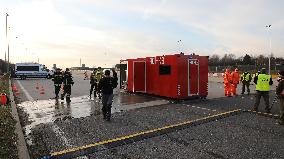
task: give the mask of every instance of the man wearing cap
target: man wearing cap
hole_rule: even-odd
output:
[[[278,73],[279,77],[279,83],[276,89],[276,93],[278,96],[280,100],[279,106],[280,114],[279,124],[282,125],[284,125],[284,71],[281,71]]]
[[[258,107],[260,102],[261,97],[263,96],[265,103],[265,109],[267,113],[270,113],[269,101],[269,97],[270,85],[274,84],[273,83],[272,78],[270,75],[266,74],[266,69],[264,68],[262,68],[261,73],[254,77],[254,82],[256,85],[256,101],[254,106],[252,110],[253,111],[258,111]]]
[[[250,88],[249,88],[251,80],[252,80],[251,74],[247,71],[246,71],[241,75],[242,87],[242,93],[240,94],[244,94],[245,90],[245,87],[247,87],[248,96],[250,93]]]
[[[52,80],[54,82],[55,94],[55,99],[58,99],[59,96],[58,95],[60,91],[61,86],[63,81],[63,75],[60,68],[56,68],[56,70],[53,75]]]
[[[70,98],[71,94],[71,85],[73,85],[74,84],[72,75],[69,69],[70,68],[66,68],[66,70],[63,75],[63,94],[61,94],[61,100],[64,100],[65,94],[66,96],[66,102],[69,103],[71,102]]]
[[[236,90],[237,92],[237,86],[239,83],[240,76],[237,67],[234,71],[234,72],[231,73],[232,81],[231,89],[232,93],[232,94],[236,96],[237,95]]]

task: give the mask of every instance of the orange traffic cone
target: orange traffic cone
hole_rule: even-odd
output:
[[[36,84],[36,88],[38,91],[39,88],[38,81]]]
[[[19,96],[20,94],[21,93],[17,90],[15,93],[16,96]]]
[[[15,91],[17,90],[17,88],[15,84],[12,85],[12,90]]]
[[[40,94],[45,94],[45,91],[42,85],[40,92]]]

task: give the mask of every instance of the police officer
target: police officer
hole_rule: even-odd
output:
[[[71,94],[71,85],[73,85],[74,84],[72,75],[69,69],[70,68],[66,68],[66,70],[63,75],[63,94],[61,94],[61,100],[64,100],[65,94],[66,96],[66,102],[69,103],[71,102],[70,98]]]
[[[249,88],[251,80],[252,80],[251,74],[247,71],[243,72],[245,73],[242,73],[241,77],[242,85],[242,93],[240,94],[244,94],[245,90],[245,87],[247,87],[248,96],[250,93],[250,88]]]
[[[91,100],[91,96],[94,89],[94,98],[96,98],[97,94],[96,96],[97,84],[96,73],[96,69],[94,69],[90,76],[90,86],[91,84],[90,93],[90,98]]]
[[[97,83],[98,86],[100,80],[101,80],[103,76],[103,72],[101,67],[98,67],[97,71],[96,72],[96,77],[95,78],[97,79],[95,79]],[[98,88],[96,86],[95,89],[94,94],[98,94],[99,98],[100,99],[101,99],[101,95],[100,90],[96,89]]]
[[[102,93],[102,102],[103,106],[102,108],[103,118],[107,120],[108,121],[110,121],[111,115],[111,111],[113,96],[113,89],[117,87],[118,83],[116,82],[118,81],[117,74],[113,68],[112,73],[113,71],[113,77],[110,76],[110,71],[108,70],[105,71],[105,77],[102,78],[99,82],[98,88]]]
[[[278,96],[280,101],[279,106],[280,114],[280,118],[278,123],[281,125],[284,125],[284,71],[280,71],[279,74],[279,79],[278,81],[279,83],[276,89],[276,93]]]
[[[265,109],[267,113],[270,113],[269,101],[269,97],[270,85],[274,84],[273,83],[272,78],[270,75],[266,74],[266,69],[264,68],[263,67],[261,73],[254,77],[254,82],[256,85],[256,101],[254,106],[252,110],[253,111],[258,111],[258,107],[260,102],[261,97],[263,96],[265,103],[266,108]]]
[[[54,82],[55,92],[55,99],[58,99],[59,95],[58,97],[60,90],[63,80],[63,75],[60,68],[56,68],[56,70],[53,75],[52,80]]]

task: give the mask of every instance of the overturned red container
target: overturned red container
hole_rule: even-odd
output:
[[[176,99],[187,99],[195,96],[202,97],[206,97],[208,94],[208,56],[190,55],[184,55],[182,52],[181,54],[167,55],[151,57],[132,59],[127,59],[127,90],[134,93],[138,92],[160,96],[165,97]]]

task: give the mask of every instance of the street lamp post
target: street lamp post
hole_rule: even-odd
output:
[[[177,42],[180,46],[179,45],[180,53],[182,52],[182,45],[181,47],[182,43],[181,45],[182,40],[178,40]]]
[[[269,49],[270,53],[268,57],[269,59],[269,68],[268,72],[270,76],[271,64],[271,58],[272,52],[271,39],[271,25],[267,25],[266,28],[268,29],[269,43],[270,51]]]
[[[10,71],[9,66],[10,68],[9,63],[10,62],[9,55],[9,47],[8,32],[8,18],[9,14],[7,12],[6,14],[6,34],[7,48],[7,73],[11,72]]]

